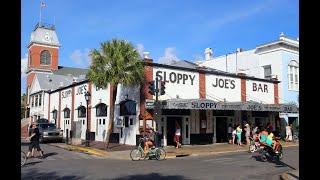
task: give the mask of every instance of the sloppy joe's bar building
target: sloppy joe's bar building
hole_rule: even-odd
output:
[[[179,123],[182,128],[182,144],[199,144],[227,142],[227,128],[229,124],[241,124],[245,121],[254,126],[258,125],[263,126],[270,122],[275,129],[285,129],[278,116],[279,112],[298,111],[296,107],[288,105],[280,105],[278,94],[278,82],[276,79],[272,80],[260,79],[246,76],[243,74],[232,74],[204,67],[200,67],[193,63],[185,61],[179,61],[169,65],[157,64],[148,59],[145,68],[146,82],[157,79],[166,82],[165,87],[165,95],[159,97],[162,111],[157,113],[161,116],[155,122],[148,120],[147,124],[155,124],[157,128],[163,135],[163,141],[164,145],[172,145],[175,128],[175,120]],[[150,114],[149,120],[154,113],[154,106],[152,102],[155,97],[147,93],[148,89],[145,86],[144,90],[145,98],[141,98],[141,109]]]
[[[236,124],[245,121],[249,122],[253,125],[264,125],[271,121],[274,128],[284,129],[283,123],[279,122],[278,112],[298,112],[296,106],[282,105],[278,103],[278,80],[268,80],[228,73],[209,68],[200,67],[193,63],[186,61],[178,61],[168,65],[153,63],[151,58],[144,57],[145,64],[144,68],[145,78],[143,86],[125,87],[118,85],[115,104],[111,101],[114,94],[114,87],[109,85],[105,88],[99,88],[85,78],[86,69],[57,66],[58,62],[59,43],[54,28],[37,25],[31,37],[29,48],[27,97],[28,116],[31,123],[40,118],[47,118],[63,130],[64,137],[72,135],[73,140],[84,140],[87,127],[91,134],[92,140],[103,141],[107,133],[108,122],[112,120],[115,125],[112,130],[111,141],[123,144],[135,145],[138,138],[147,125],[155,127],[162,135],[162,142],[165,146],[173,144],[173,137],[175,130],[175,125],[176,120],[182,127],[182,144],[218,143],[227,141],[227,127],[229,123]],[[155,97],[148,93],[148,83],[157,78],[165,83],[165,94],[159,97],[162,111],[154,112],[154,101]],[[84,96],[85,92],[90,92],[91,96],[87,103]],[[110,119],[110,113],[114,113],[114,119]],[[114,112],[109,111],[114,106]]]

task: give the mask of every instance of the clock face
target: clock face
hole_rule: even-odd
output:
[[[44,39],[45,41],[50,42],[51,41],[51,37],[50,37],[49,33],[46,33],[44,37]]]

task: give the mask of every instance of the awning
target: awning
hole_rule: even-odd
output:
[[[264,104],[252,101],[244,102],[217,102],[212,100],[206,99],[200,100],[202,99],[171,99],[167,100],[164,100],[160,101],[160,106],[161,104],[162,109],[193,109],[216,110],[232,110],[255,111],[263,111],[284,112],[297,112],[299,111],[297,106],[293,104]],[[146,108],[149,109],[153,109],[154,107],[154,102],[153,100],[150,100],[146,101]]]

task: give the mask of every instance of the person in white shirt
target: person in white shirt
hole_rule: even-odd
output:
[[[292,133],[291,126],[288,124],[286,127],[286,141],[292,141]]]
[[[174,139],[175,144],[176,142],[176,147],[178,150],[179,146],[181,148],[180,138],[181,136],[181,128],[178,122],[176,120],[175,125],[176,123],[176,129]]]
[[[232,132],[232,144],[234,144],[236,136],[236,127],[235,127]]]

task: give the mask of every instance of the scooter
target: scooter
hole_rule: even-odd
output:
[[[262,161],[267,161],[268,158],[275,159],[278,161],[282,159],[283,157],[283,153],[282,146],[280,143],[278,150],[278,152],[275,152],[273,148],[273,147],[270,146],[266,144],[261,144],[261,148],[262,147],[260,152],[261,156],[260,157]]]

